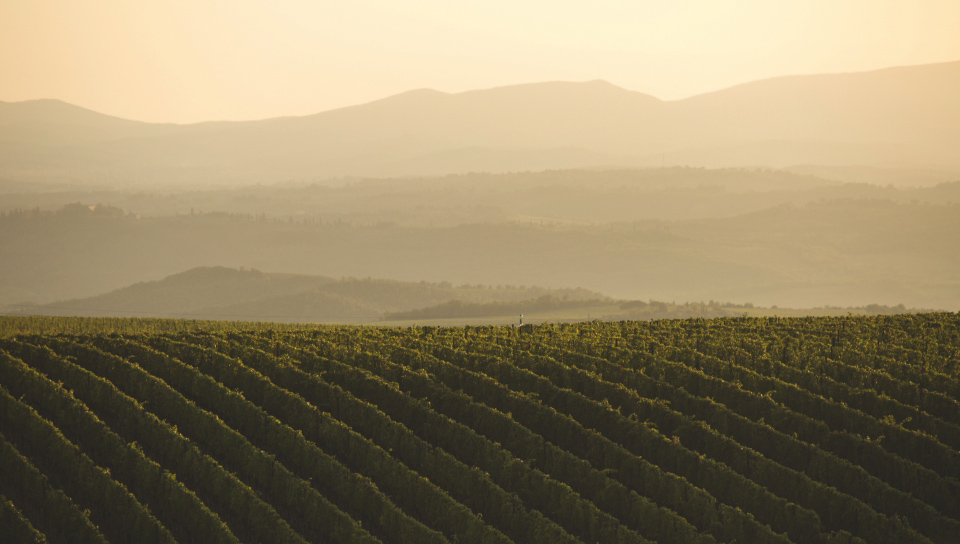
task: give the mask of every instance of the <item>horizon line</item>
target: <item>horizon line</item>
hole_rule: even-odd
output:
[[[13,101],[0,100],[0,104],[21,104],[46,101],[57,102],[100,115],[132,122],[155,125],[165,125],[188,126],[219,123],[234,123],[257,122],[285,119],[303,118],[368,105],[412,93],[429,92],[451,96],[509,88],[539,85],[560,84],[582,85],[594,83],[603,83],[621,90],[646,96],[665,103],[679,102],[697,97],[725,91],[739,87],[772,80],[802,77],[835,76],[872,73],[898,69],[928,67],[960,63],[960,59],[955,60],[917,64],[895,65],[866,70],[798,73],[785,74],[761,78],[742,82],[708,91],[701,92],[674,99],[664,99],[642,91],[626,88],[602,78],[596,78],[588,80],[554,80],[521,82],[455,91],[445,91],[428,87],[422,87],[409,89],[364,102],[355,103],[310,113],[241,119],[213,119],[189,122],[157,121],[147,121],[110,114],[58,98],[44,97]]]

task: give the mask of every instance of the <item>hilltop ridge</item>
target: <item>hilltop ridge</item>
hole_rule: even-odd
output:
[[[960,169],[960,65],[960,61],[853,73],[786,76],[756,81],[679,100],[665,101],[603,81],[530,83],[450,94],[421,88],[367,103],[303,116],[239,122],[215,122],[186,125],[140,123],[111,117],[53,100],[0,104],[1,174],[14,178],[55,179],[69,175],[74,179],[123,179],[130,183],[164,182],[233,183],[354,176],[432,175],[474,171],[510,171],[601,166],[660,166],[665,164],[716,167],[742,166],[851,165]]]
[[[237,269],[219,266],[193,268],[155,281],[140,282],[96,296],[56,302],[40,306],[23,306],[20,311],[28,314],[57,315],[168,317],[200,319],[269,320],[282,322],[299,321],[338,321],[361,322],[378,320],[390,312],[409,311],[452,301],[472,303],[513,303],[544,297],[572,300],[600,300],[603,295],[584,289],[546,289],[538,287],[499,287],[476,285],[453,286],[449,283],[408,282],[378,279],[338,278],[318,275],[263,272],[255,269]]]

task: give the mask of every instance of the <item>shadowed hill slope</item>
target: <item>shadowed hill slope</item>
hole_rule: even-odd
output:
[[[266,273],[258,270],[241,270],[222,267],[199,267],[155,281],[142,282],[93,297],[62,301],[43,306],[27,308],[27,312],[54,315],[183,317],[198,319],[231,319],[289,321],[327,321],[346,320],[357,322],[377,320],[388,312],[407,311],[450,301],[462,301],[472,303],[507,303],[547,296],[575,300],[596,300],[602,296],[584,289],[558,289],[469,286],[455,287],[448,283],[407,282],[371,279],[339,278],[301,274]]]

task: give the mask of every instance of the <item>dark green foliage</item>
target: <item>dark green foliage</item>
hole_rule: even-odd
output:
[[[188,541],[217,542],[605,542],[950,543],[960,534],[960,486],[958,482],[960,317],[951,313],[908,316],[781,319],[733,319],[456,328],[271,327],[264,323],[244,332],[235,325],[210,323],[201,328],[137,329],[137,323],[119,323],[125,334],[21,336],[0,343],[0,529],[18,542]],[[95,323],[76,323],[76,331],[95,332]]]
[[[146,505],[156,512],[158,518],[178,539],[201,538],[209,544],[239,542],[215,515],[210,512],[196,496],[156,463],[147,458],[135,443],[128,443],[110,429],[87,407],[69,392],[56,384],[36,370],[0,353],[0,376],[13,394],[23,400],[32,401],[36,410],[50,419],[66,436],[83,449],[94,461],[108,469],[113,477],[125,485]],[[58,362],[54,353],[27,345],[9,346],[13,349],[20,348],[41,368],[56,367]],[[88,378],[84,384],[71,380],[80,390],[97,388]],[[58,376],[54,369],[51,373]]]
[[[5,515],[13,517],[22,512],[24,522],[28,522],[50,542],[57,543],[65,543],[69,542],[99,544],[107,542],[89,518],[88,513],[83,511],[61,490],[52,486],[49,479],[0,434],[0,465],[3,471],[3,476],[0,480],[0,493],[5,494],[10,502],[6,509],[14,509],[18,512],[9,511]],[[29,536],[30,531],[22,526],[17,519],[8,523],[20,525],[22,531]]]
[[[12,396],[5,388],[0,388],[0,432],[15,439],[14,445],[34,462],[55,485],[61,488],[81,507],[91,511],[91,518],[108,539],[118,541],[133,541],[140,540],[162,543],[175,542],[172,536],[122,484],[112,478],[110,472],[97,465],[75,445],[65,438],[61,431],[30,407]],[[53,403],[58,402],[48,392],[42,401]]]
[[[5,539],[11,542],[15,542],[27,544],[45,544],[47,541],[43,534],[33,527],[30,523],[10,500],[0,493],[0,534],[3,534]]]

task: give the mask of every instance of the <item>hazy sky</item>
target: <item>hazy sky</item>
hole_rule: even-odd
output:
[[[776,75],[868,70],[892,66],[960,60],[960,0],[734,0],[484,1],[288,0],[1,0],[0,5],[0,101],[16,101],[39,98],[57,98],[112,115],[148,121],[185,122],[220,119],[235,120],[306,114],[363,102],[424,86],[450,92],[536,81],[604,79],[622,87],[670,100]]]

